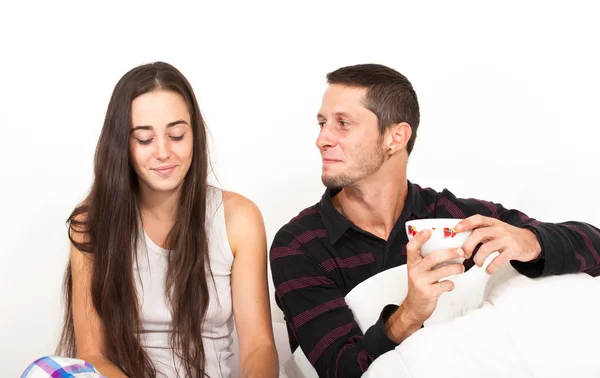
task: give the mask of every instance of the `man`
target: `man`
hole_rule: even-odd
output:
[[[322,155],[322,180],[327,189],[320,202],[306,209],[279,230],[272,243],[270,259],[278,306],[284,311],[292,350],[299,346],[321,377],[359,377],[377,357],[392,349],[420,328],[431,315],[441,294],[454,289],[451,281],[438,282],[440,278],[461,272],[474,264],[481,266],[492,252],[501,252],[486,269],[491,274],[508,261],[522,274],[533,277],[583,271],[596,276],[600,271],[600,230],[587,224],[574,222],[555,224],[539,222],[516,210],[509,210],[492,202],[457,198],[447,189],[440,193],[411,183],[406,176],[407,161],[415,142],[419,121],[419,107],[416,94],[408,80],[395,70],[381,65],[368,64],[341,68],[327,75],[329,86],[324,95],[318,117],[320,132],[316,143]],[[362,334],[344,300],[345,295],[364,280],[384,270],[407,263],[409,281],[407,298],[400,304],[391,304],[382,309],[379,321]],[[409,244],[404,229],[405,221],[419,218],[461,218],[457,231],[474,230],[462,249],[436,251],[423,259],[419,249],[430,236],[428,231],[421,231]],[[460,257],[467,258],[464,264],[451,264],[435,269],[435,265]]]

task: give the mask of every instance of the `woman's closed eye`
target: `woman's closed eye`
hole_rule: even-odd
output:
[[[185,134],[186,133],[179,135],[177,135],[169,136],[170,139],[174,141],[180,141],[184,138]]]
[[[136,141],[141,145],[147,145],[151,143],[154,139],[154,137],[143,139],[144,138],[135,137]],[[185,136],[185,132],[184,134],[178,135],[170,135],[169,138],[170,139],[174,141],[182,141]]]
[[[145,139],[135,138],[140,145],[147,145],[151,143],[154,138]]]

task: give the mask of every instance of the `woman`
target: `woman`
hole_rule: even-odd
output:
[[[277,377],[278,362],[272,333],[266,274],[266,236],[261,214],[251,201],[238,194],[222,191],[206,184],[209,164],[205,125],[190,84],[178,70],[169,64],[159,62],[134,68],[117,83],[111,98],[95,155],[95,179],[88,198],[69,217],[71,248],[70,263],[65,276],[66,320],[58,353],[86,361],[106,377],[230,377],[228,360],[232,355],[231,348],[234,314],[240,349],[240,375],[246,377]]]

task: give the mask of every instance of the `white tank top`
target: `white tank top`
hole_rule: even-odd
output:
[[[210,378],[230,377],[230,358],[234,356],[231,350],[233,325],[231,287],[231,272],[233,257],[227,236],[221,190],[210,186],[207,191],[207,224],[209,243],[209,255],[211,271],[214,278],[214,284],[208,280],[210,298],[202,330],[203,344],[206,358],[205,371]],[[173,352],[169,344],[170,335],[172,330],[171,314],[165,298],[165,288],[168,250],[159,247],[150,239],[146,233],[142,231],[138,248],[137,268],[134,272],[139,302],[141,307],[142,332],[141,336],[142,344],[155,366],[159,377],[185,377],[185,373],[178,358]]]

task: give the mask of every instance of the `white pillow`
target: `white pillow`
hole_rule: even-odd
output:
[[[369,278],[358,285],[346,295],[345,300],[351,310],[358,325],[363,332],[377,322],[383,308],[389,304],[401,304],[407,293],[407,265],[403,265],[389,269]],[[447,278],[455,281],[455,290],[440,297],[437,308],[425,324],[426,326],[450,320],[462,315],[470,310],[480,306],[483,300],[483,292],[486,283],[489,278],[485,273],[484,269],[475,266],[464,274]],[[297,348],[290,358],[282,365],[282,369],[289,378],[318,378],[318,375],[300,348]],[[496,255],[491,255],[487,261],[491,260]]]
[[[384,378],[388,377],[423,378],[435,376],[470,378],[486,377],[490,378],[517,377],[551,378],[568,377],[588,378],[600,377],[600,366],[597,362],[598,342],[600,335],[597,320],[600,316],[600,281],[582,273],[531,279],[521,275],[508,264],[490,278],[485,287],[483,305],[458,318],[428,326],[412,335],[394,350],[385,354],[375,361],[363,377]],[[399,365],[404,367],[404,376],[395,372]]]
[[[464,364],[469,363],[471,376],[503,377],[511,374],[513,378],[532,377],[527,369],[532,369],[536,377],[546,377],[559,370],[546,362],[566,360],[568,364],[575,365],[570,356],[581,356],[590,361],[598,347],[582,343],[586,331],[595,344],[600,338],[600,331],[592,328],[600,315],[600,278],[594,279],[585,274],[548,277],[534,280],[518,274],[509,263],[491,277],[485,273],[485,268],[498,253],[488,256],[482,268],[475,266],[462,275],[449,277],[455,284],[455,290],[440,296],[436,310],[425,323],[425,327],[403,342],[400,346],[378,358],[363,377],[381,378],[392,372],[394,377],[428,377],[426,368],[432,366],[431,354],[436,351],[438,366],[445,377],[454,376],[464,378]],[[344,297],[363,333],[377,321],[383,308],[389,304],[400,304],[407,294],[407,267],[404,265],[379,273],[358,285]],[[316,371],[298,347],[282,369],[289,378],[318,378]],[[551,329],[551,322],[574,319],[568,332],[560,333],[564,344],[557,347]],[[442,353],[449,345],[468,360],[451,358],[451,353],[445,361]],[[581,371],[566,376],[586,377],[585,370]],[[560,306],[556,299],[560,296],[568,306]],[[513,340],[517,340],[519,348],[515,349]],[[541,348],[536,340],[543,340]],[[477,333],[471,331],[479,326]],[[600,369],[595,377],[600,377]],[[570,372],[578,371],[574,367]]]

